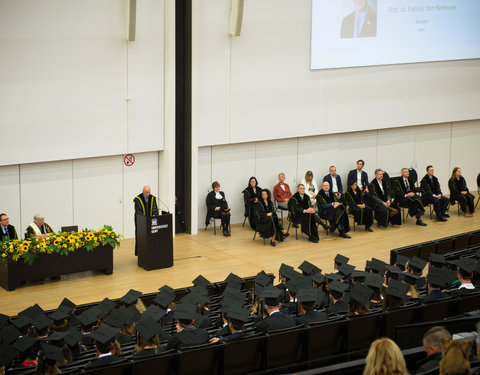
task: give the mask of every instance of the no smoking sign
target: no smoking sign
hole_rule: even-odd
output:
[[[132,166],[135,162],[135,158],[133,154],[128,154],[124,156],[124,162],[125,166]]]

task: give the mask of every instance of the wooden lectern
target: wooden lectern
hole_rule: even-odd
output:
[[[136,213],[137,233],[136,239],[138,248],[138,266],[143,268],[148,271],[158,269],[172,267],[173,261],[172,214],[162,211],[162,215],[150,216],[146,216]]]

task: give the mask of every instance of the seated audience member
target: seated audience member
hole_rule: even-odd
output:
[[[87,350],[92,349],[94,345],[94,341],[91,335],[98,323],[98,318],[96,312],[92,308],[86,311],[84,311],[81,315],[77,316],[80,323],[81,333],[84,336],[81,340],[81,345]]]
[[[442,358],[439,364],[439,375],[449,375],[470,374],[471,372],[469,358],[473,342],[471,341],[459,341],[442,338],[441,340],[443,349],[442,350]]]
[[[385,310],[395,309],[404,306],[407,298],[406,294],[407,292],[408,286],[397,280],[391,279],[388,284],[388,286],[385,292],[385,297],[383,303],[382,309]]]
[[[7,214],[1,212],[0,217],[0,242],[5,241],[11,240],[18,239],[18,237],[14,226],[9,224],[9,218]]]
[[[171,336],[168,341],[166,351],[173,349],[177,350],[183,347],[194,346],[204,344],[209,341],[209,336],[207,331],[201,328],[196,328],[194,325],[194,319],[196,312],[196,306],[188,304],[178,304],[173,316],[177,319],[176,329],[177,333]]]
[[[87,369],[100,367],[124,361],[125,359],[117,357],[113,353],[119,350],[119,345],[117,340],[116,342],[116,337],[118,333],[118,330],[112,327],[107,326],[103,326],[96,329],[91,335],[91,336],[95,343],[95,349],[97,353],[97,358],[88,364],[85,368]]]
[[[395,343],[395,342],[388,338],[381,338],[374,341],[371,345],[366,358],[366,363],[363,375],[408,375],[409,373],[407,369],[405,360],[399,347]]]
[[[285,174],[283,173],[279,173],[278,176],[278,181],[279,181],[274,187],[273,193],[277,206],[286,209],[288,209],[288,200],[291,198],[292,194],[289,185],[284,182],[285,180]]]
[[[352,238],[346,234],[350,229],[349,220],[346,208],[339,200],[338,195],[331,192],[329,183],[326,181],[322,183],[322,188],[317,197],[317,205],[319,208],[320,216],[327,219],[330,224],[330,232],[332,232],[336,229],[338,229],[340,236],[344,238]]]
[[[270,242],[271,246],[276,246],[275,240],[282,242],[284,238],[288,236],[279,221],[270,196],[270,191],[267,189],[263,189],[261,193],[261,199],[255,203],[255,220],[257,228],[262,238],[271,238]]]
[[[337,270],[339,266],[346,264],[348,264],[349,258],[343,255],[339,254],[337,254],[334,259],[334,269]]]
[[[444,338],[451,339],[451,334],[442,326],[436,326],[431,328],[424,334],[423,339],[423,344],[424,350],[427,356],[419,361],[417,363],[418,368],[416,372],[418,373],[427,371],[439,367],[439,363],[442,357],[442,344],[441,339]]]
[[[434,174],[434,168],[430,165],[426,167],[427,174],[422,178],[420,184],[422,191],[423,204],[433,204],[436,215],[439,221],[446,221],[449,216],[446,212],[448,208],[449,203],[449,199],[443,196],[438,179]]]
[[[448,294],[443,292],[442,289],[446,287],[448,282],[448,275],[445,274],[450,272],[445,268],[441,268],[431,267],[428,273],[427,278],[427,284],[428,294],[422,299],[423,303],[428,303],[449,298]]]
[[[323,178],[323,182],[328,182],[330,187],[330,191],[333,193],[337,200],[342,201],[343,199],[343,188],[341,180],[341,178],[336,172],[336,167],[334,166],[330,166],[329,170],[329,174],[328,174]]]
[[[19,352],[18,362],[19,364],[19,368],[32,367],[36,366],[35,359],[36,361],[36,354],[39,348],[39,339],[25,335],[26,336],[21,336],[13,343],[12,347]]]
[[[359,225],[365,225],[365,230],[369,232],[373,232],[371,227],[373,223],[373,209],[365,203],[365,200],[360,189],[359,189],[357,185],[357,181],[353,181],[349,186],[347,191],[345,194],[345,200],[349,208],[349,212],[353,214],[355,222]]]
[[[457,276],[460,284],[456,290],[452,290],[452,292],[456,292],[458,294],[464,294],[469,293],[475,290],[475,287],[472,282],[473,276],[475,269],[476,265],[474,259],[461,257],[457,263],[458,265]]]
[[[349,305],[344,301],[345,293],[348,289],[348,285],[337,280],[334,280],[328,284],[330,304],[326,311],[329,313],[346,314],[349,310]]]
[[[401,173],[401,177],[394,182],[395,200],[401,207],[408,208],[408,214],[413,217],[414,215],[416,218],[416,225],[424,226],[428,225],[421,220],[421,217],[425,212],[421,198],[417,194],[414,190],[414,184],[413,180],[409,178],[409,172],[408,168],[402,168]]]
[[[257,201],[261,198],[261,187],[259,187],[256,177],[252,176],[249,180],[248,186],[242,191],[245,207],[245,211],[244,216],[248,218],[251,229],[256,230],[255,215],[255,211],[254,206]]]
[[[230,215],[231,217],[230,209],[227,202],[225,198],[225,193],[222,191],[220,191],[220,185],[216,180],[212,184],[212,191],[208,193],[206,199],[207,211],[207,215],[205,221],[206,228],[209,224],[210,218],[213,217],[217,219],[221,219],[221,222],[223,235],[227,237],[230,236],[230,231],[229,227],[230,223]]]
[[[416,283],[415,285],[417,289],[424,289],[426,285],[426,281],[424,277],[422,276],[423,272],[423,270],[427,264],[428,263],[424,260],[418,257],[414,256],[409,261],[407,267],[407,273],[415,275],[419,277],[416,279]]]
[[[452,175],[448,183],[449,188],[450,192],[450,201],[453,205],[456,201],[460,205],[461,209],[466,217],[471,217],[474,212],[474,196],[470,193],[465,180],[461,173],[461,169],[459,167],[455,167],[452,172]]]
[[[316,311],[317,302],[322,301],[324,297],[324,293],[314,288],[309,288],[307,289],[301,289],[297,292],[296,296],[298,303],[298,316],[296,319],[297,325],[305,324],[324,321],[328,320],[328,315],[323,311]]]
[[[318,193],[319,189],[319,187],[314,177],[313,176],[313,172],[309,170],[309,171],[306,172],[305,176],[302,180],[301,183],[305,188],[305,192],[310,199],[311,201],[312,206],[315,206],[316,201],[316,197]]]
[[[476,325],[477,331],[477,335],[475,343],[476,349],[476,355],[477,359],[480,359],[480,323],[477,323]],[[472,373],[474,375],[480,375],[480,367],[476,367]]]
[[[383,179],[383,171],[380,169],[375,169],[375,179],[373,179],[368,188],[371,199],[372,199],[375,213],[375,219],[380,226],[387,227],[390,221],[392,225],[401,225],[401,215],[399,215],[399,210],[395,203],[392,202],[391,195],[388,185]]]
[[[41,342],[41,349],[37,355],[37,364],[35,374],[48,374],[52,375],[57,374],[61,374],[62,372],[57,366],[57,362],[62,362],[64,357],[63,356],[60,348]]]
[[[280,312],[281,303],[280,299],[282,294],[282,290],[272,286],[267,287],[261,292],[260,297],[263,298],[264,310],[266,317],[255,325],[255,331],[256,333],[288,328],[296,326],[296,322],[294,317],[285,312]]]
[[[350,296],[349,305],[349,312],[352,316],[356,316],[364,314],[370,312],[370,300],[374,292],[367,286],[363,284],[356,284],[351,290],[349,296]]]
[[[289,210],[293,221],[293,225],[301,224],[301,228],[302,232],[309,236],[309,241],[316,243],[319,241],[318,231],[316,224],[318,223],[325,227],[316,213],[307,194],[305,192],[305,187],[303,184],[299,184],[296,193],[289,199]]]
[[[306,260],[305,259],[299,267],[298,265],[298,269],[302,271],[302,276],[312,276],[318,273],[321,273],[321,269]]]
[[[364,165],[364,161],[360,159],[356,162],[357,168],[350,171],[348,175],[347,181],[347,185],[350,187],[355,180],[357,182],[357,186],[362,193],[366,188],[366,192],[368,192],[368,174],[364,171],[363,170]]]
[[[44,237],[49,236],[53,234],[53,231],[51,227],[46,223],[45,222],[44,216],[40,214],[36,214],[33,219],[33,222],[31,223],[30,224],[26,230],[27,234],[27,237],[31,238],[38,237]]]
[[[135,357],[140,357],[145,356],[154,355],[158,353],[158,347],[160,343],[158,332],[162,329],[161,325],[150,316],[146,316],[141,319],[136,325],[136,344],[135,351],[136,349]]]
[[[249,336],[245,331],[245,323],[248,321],[250,314],[249,310],[244,308],[241,306],[234,306],[229,309],[227,313],[228,317],[228,329],[230,333],[220,338],[216,336],[209,341],[212,343],[220,341],[228,341],[240,339]]]

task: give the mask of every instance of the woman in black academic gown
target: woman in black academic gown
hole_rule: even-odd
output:
[[[261,191],[260,199],[255,204],[255,212],[257,228],[261,237],[266,238],[272,237],[270,242],[271,246],[276,246],[275,241],[276,239],[282,243],[283,238],[287,236],[286,232],[280,224],[273,205],[270,192],[267,188]]]
[[[452,175],[448,183],[450,191],[450,199],[451,203],[458,202],[465,216],[470,217],[474,212],[474,196],[470,193],[466,183],[465,178],[461,174],[461,170],[459,167],[455,167],[452,172]]]
[[[213,217],[217,219],[221,219],[222,230],[224,236],[230,236],[229,226],[231,213],[223,191],[220,191],[220,185],[216,180],[212,184],[212,191],[207,195],[206,200],[207,210],[208,208],[205,223],[208,227],[210,218]]]
[[[261,197],[261,189],[258,185],[257,179],[253,175],[249,180],[248,186],[242,191],[244,199],[245,208],[245,212],[244,216],[248,217],[251,228],[254,230],[256,229],[255,216],[255,204]]]
[[[365,225],[365,230],[369,232],[373,231],[371,227],[373,223],[373,209],[366,204],[361,190],[358,188],[356,180],[349,186],[345,196],[346,202],[349,207],[349,213],[353,213],[355,222],[359,225]]]

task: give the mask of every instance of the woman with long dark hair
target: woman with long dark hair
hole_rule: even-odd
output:
[[[457,201],[461,208],[461,209],[466,217],[471,217],[474,212],[474,196],[470,193],[465,180],[461,173],[461,169],[459,167],[455,167],[452,172],[451,178],[448,183],[450,191],[450,200],[452,204]]]
[[[244,216],[248,217],[250,226],[254,231],[256,229],[255,216],[255,204],[261,197],[261,187],[258,186],[258,182],[256,177],[252,176],[249,180],[248,185],[242,192],[244,200],[245,208],[245,212]]]
[[[270,192],[268,189],[262,189],[261,192],[260,199],[255,204],[255,210],[257,229],[259,232],[261,237],[266,238],[272,237],[270,242],[271,246],[276,246],[275,240],[282,242],[287,233],[280,224],[273,205]]]

